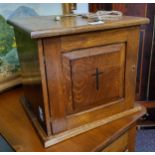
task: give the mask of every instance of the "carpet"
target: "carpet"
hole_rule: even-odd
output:
[[[135,151],[138,152],[155,152],[155,129],[140,129],[139,131],[138,129],[136,140],[136,147]]]

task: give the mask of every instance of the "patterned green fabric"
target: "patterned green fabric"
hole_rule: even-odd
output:
[[[0,15],[0,81],[4,79],[3,78],[14,75],[15,74],[18,72],[19,72],[20,68],[18,58],[16,47],[15,39],[14,34],[13,28],[7,24],[5,19],[4,17]]]
[[[13,27],[7,24],[6,20],[10,18],[18,18],[32,16],[36,16],[40,15],[45,16],[47,15],[62,14],[62,9],[61,4],[54,3],[48,4],[42,4],[38,3],[32,4],[26,3],[22,4],[18,3],[10,4],[5,3],[1,4],[0,2],[0,93],[1,91],[1,84],[5,81],[17,78],[20,73],[20,64],[19,64],[17,52],[15,38],[14,34]]]

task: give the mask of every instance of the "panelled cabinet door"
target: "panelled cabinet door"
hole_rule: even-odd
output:
[[[77,112],[91,108],[99,105],[108,104],[113,101],[116,101],[124,97],[124,93],[125,71],[125,42],[120,44],[113,44],[105,46],[101,46],[84,49],[77,50],[69,52],[63,54],[63,67],[65,78],[68,96],[67,109],[68,114]]]

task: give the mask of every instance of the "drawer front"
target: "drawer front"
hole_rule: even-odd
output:
[[[124,134],[118,138],[118,139],[113,142],[108,146],[101,151],[102,152],[123,152],[127,150],[128,142],[128,133],[126,133]]]
[[[125,53],[125,44],[116,44],[85,49],[74,51],[67,53],[63,54],[64,66],[64,71],[66,79],[67,84],[66,85],[68,88],[68,92],[70,92],[70,97],[68,107],[71,106],[72,111],[78,111],[99,105],[106,104],[110,102],[115,101],[124,97],[124,87]]]

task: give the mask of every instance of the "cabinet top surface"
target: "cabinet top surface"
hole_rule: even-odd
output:
[[[14,26],[27,32],[31,37],[32,38],[40,38],[47,37],[64,35],[80,33],[93,31],[110,29],[126,27],[140,25],[149,23],[149,18],[137,17],[124,16],[117,20],[113,21],[105,21],[104,23],[100,24],[91,25],[87,19],[80,16],[74,17],[67,17],[63,16],[60,21],[55,21],[55,16],[37,16],[33,17],[17,18],[7,20],[9,21],[8,22],[8,23]]]

